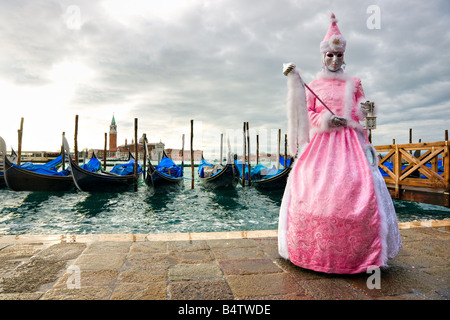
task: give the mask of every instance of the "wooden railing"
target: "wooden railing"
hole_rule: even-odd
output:
[[[380,157],[379,166],[386,174],[384,178],[393,198],[432,203],[450,207],[449,191],[450,185],[450,141],[440,141],[442,142],[421,143],[399,144],[375,146],[375,148]]]

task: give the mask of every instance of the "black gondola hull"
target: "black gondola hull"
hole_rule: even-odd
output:
[[[251,181],[251,185],[255,187],[256,189],[261,190],[267,191],[280,190],[285,189],[287,181],[287,179],[291,170],[291,167],[288,167],[275,176],[269,178],[257,180],[253,180]]]
[[[151,191],[155,193],[165,193],[180,190],[184,185],[184,179],[182,176],[178,177],[173,177],[169,175],[160,172],[156,170],[152,163],[149,155],[147,142],[148,141],[144,140],[144,147],[146,155],[148,167],[148,170],[144,180],[146,184]],[[167,157],[164,151],[163,157]]]
[[[77,165],[71,160],[71,165],[72,173],[75,184],[79,190],[86,192],[119,192],[126,191],[132,188],[135,184],[136,180],[134,175],[130,175],[122,176],[102,173],[98,173],[92,172],[85,170]]]
[[[227,164],[220,172],[215,175],[211,177],[205,178],[199,178],[201,184],[206,188],[215,190],[230,189],[234,189],[239,181],[239,172],[235,165]]]
[[[65,151],[69,156],[69,161],[74,184],[79,190],[86,192],[109,192],[113,193],[126,191],[136,185],[137,179],[133,174],[127,175],[118,175],[107,172],[102,173],[96,172],[92,172],[81,167],[74,161],[70,155],[70,148],[66,139],[64,137],[63,144]]]
[[[181,188],[184,184],[184,177],[170,177],[159,172],[155,170],[153,166],[150,165],[148,173],[145,180],[146,185],[150,188],[155,190],[160,190],[166,192],[175,191]]]
[[[6,188],[7,186],[5,181],[3,172],[1,172],[0,175],[0,189],[2,188]]]
[[[4,176],[6,184],[11,190],[18,191],[70,191],[74,189],[74,184],[72,176],[57,176],[40,174],[13,166],[9,160],[5,157],[5,169]]]

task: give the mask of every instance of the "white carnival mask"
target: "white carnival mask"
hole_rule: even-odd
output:
[[[326,52],[324,56],[324,63],[328,70],[333,71],[333,72],[337,71],[341,68],[344,63],[344,53],[342,52]]]

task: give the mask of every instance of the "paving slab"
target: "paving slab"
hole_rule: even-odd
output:
[[[194,281],[214,279],[222,277],[223,273],[217,264],[213,263],[205,263],[201,264],[177,264],[169,268],[168,280],[173,282],[174,281]]]
[[[124,263],[126,256],[125,254],[82,254],[73,264],[83,270],[116,270],[121,269]]]
[[[256,274],[273,273],[284,272],[272,259],[264,258],[266,259],[240,259],[222,260],[218,261],[219,265],[223,271],[225,275],[235,275]]]
[[[229,284],[226,280],[222,278],[223,279],[217,279],[198,281],[181,281],[171,282],[168,287],[169,293],[169,298],[176,300],[233,300],[234,296]]]

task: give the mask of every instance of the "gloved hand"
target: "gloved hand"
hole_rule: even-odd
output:
[[[283,74],[286,76],[294,69],[296,68],[296,65],[293,63],[287,63],[283,64]]]
[[[368,116],[366,115],[370,112],[374,113],[375,112],[374,107],[374,103],[370,102],[371,101],[367,101],[360,104],[361,108],[361,110],[364,116]]]
[[[345,118],[334,115],[330,117],[330,126],[333,127],[345,127],[347,124],[347,120]]]

